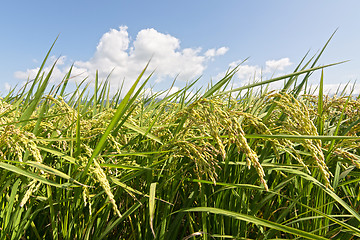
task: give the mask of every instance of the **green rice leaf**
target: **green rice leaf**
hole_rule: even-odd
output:
[[[19,121],[23,121],[30,119],[31,116],[34,111],[39,103],[47,86],[51,75],[53,71],[56,64],[56,62],[55,62],[44,80],[39,87],[35,94],[34,98],[30,100],[29,106],[27,106],[25,110],[19,119]],[[22,122],[22,126],[24,126],[26,122]]]
[[[309,69],[303,70],[289,74],[274,78],[256,83],[246,85],[242,87],[236,88],[226,91],[221,92],[214,95],[214,96],[218,96],[225,95],[230,93],[252,88],[263,85],[278,81],[288,78],[296,76],[303,74],[308,73],[321,69],[326,68],[332,66],[338,65],[349,61],[341,61],[343,62],[339,62],[322,66],[310,68]]]
[[[41,146],[37,146],[37,148],[44,151],[52,154],[59,157],[64,159],[68,161],[73,164],[76,164],[76,159],[72,157],[60,152],[56,150]]]
[[[244,136],[246,137],[244,138],[253,139],[297,139],[301,140],[308,139],[330,140],[360,140],[360,137],[358,136],[330,136],[326,135],[321,136],[311,135],[274,135],[254,134],[249,134]]]
[[[318,113],[317,126],[319,136],[324,134],[324,124],[323,107],[323,80],[324,82],[323,75],[323,68],[321,74],[319,89],[318,102],[318,107],[317,111]]]
[[[126,123],[125,121],[123,125],[128,128],[138,133],[155,141],[161,144],[162,144],[161,139],[150,133],[146,130],[131,124],[127,122]]]
[[[0,162],[0,168],[2,168],[15,173],[29,178],[35,180],[39,181],[45,184],[60,188],[67,188],[71,185],[67,184],[59,184],[45,178],[34,173],[30,172],[27,171],[21,168],[17,167],[13,165],[2,162]]]
[[[282,171],[283,171],[295,174],[303,178],[308,180],[316,185],[322,189],[322,190],[336,201],[342,206],[350,213],[359,221],[360,221],[360,214],[354,209],[350,206],[341,198],[335,193],[330,189],[328,188],[316,179],[313,177],[303,172],[297,170],[291,169],[282,169]],[[278,169],[275,168],[274,170],[281,170],[280,168]]]
[[[155,211],[155,201],[156,187],[157,183],[155,182],[156,183],[151,183],[150,186],[149,208],[150,226],[151,230],[153,234],[154,238],[156,238],[155,232],[154,230],[153,223]]]
[[[4,229],[7,229],[7,226],[10,224],[12,216],[15,217],[12,214],[14,210],[15,199],[18,194],[18,189],[21,183],[21,181],[19,178],[13,185],[11,188],[11,194],[10,194],[6,208],[6,213],[4,221]],[[0,163],[1,164],[1,161]],[[1,168],[1,165],[0,166]]]
[[[66,174],[58,170],[40,163],[31,161],[27,161],[26,164],[27,165],[37,168],[44,171],[45,172],[49,173],[49,174],[58,176],[67,180],[75,183],[79,185],[89,187],[77,181]]]
[[[121,102],[118,107],[110,123],[106,129],[104,134],[102,136],[95,148],[90,159],[89,160],[83,172],[82,171],[82,176],[86,175],[92,163],[94,158],[95,158],[99,155],[101,150],[104,146],[107,138],[110,133],[111,135],[111,132],[116,126],[119,121],[123,116],[124,114],[124,110],[130,100],[131,96],[135,90],[138,83],[145,72],[149,64],[150,63],[148,63],[139,76]]]
[[[203,98],[208,98],[213,95],[224,85],[230,81],[237,71],[240,65],[239,63],[239,65],[230,71],[231,72],[226,73],[224,77],[212,87],[206,92],[204,94],[202,97]],[[246,58],[241,64],[247,60]]]
[[[116,168],[121,169],[138,170],[146,170],[151,171],[152,169],[150,168],[138,166],[125,165],[121,164],[111,164],[103,163],[99,165],[102,167],[113,168],[118,169]]]
[[[279,231],[285,232],[308,239],[317,240],[326,240],[326,238],[317,235],[304,231],[284,225],[264,219],[259,218],[252,216],[231,211],[217,208],[207,207],[194,207],[196,208],[192,208],[178,211],[179,212],[207,212],[209,213],[221,215],[233,218],[252,223],[262,226],[278,230]]]

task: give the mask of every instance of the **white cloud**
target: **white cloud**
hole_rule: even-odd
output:
[[[36,75],[40,68],[35,68],[33,69],[28,69],[25,71],[17,71],[14,73],[14,77],[18,79],[24,79],[24,80],[28,78],[34,78]]]
[[[269,60],[265,62],[266,66],[266,72],[272,72],[278,70],[282,71],[287,67],[291,65],[292,65],[289,58],[281,58],[283,59],[275,60]]]
[[[161,33],[152,28],[140,30],[134,40],[130,39],[126,26],[122,26],[118,29],[112,29],[101,37],[94,54],[92,58],[86,61],[75,61],[73,70],[75,75],[84,72],[86,73],[82,79],[87,75],[91,81],[95,78],[95,73],[98,69],[100,79],[104,80],[112,70],[110,81],[115,91],[125,78],[124,86],[125,90],[129,89],[147,63],[151,59],[147,74],[154,70],[156,71],[152,79],[157,83],[169,78],[172,80],[179,74],[177,79],[181,81],[187,81],[198,77],[203,74],[206,67],[207,62],[217,56],[225,54],[229,48],[223,47],[216,49],[210,49],[202,53],[202,48],[186,48],[182,49],[180,45],[180,40],[173,36]],[[65,66],[66,58],[62,57],[57,62],[52,78],[61,80],[70,66]],[[25,71],[19,71],[14,74],[16,78],[21,79],[34,78],[39,69],[29,69]],[[50,70],[50,66],[43,69],[46,71]],[[56,59],[52,58],[52,62]]]
[[[220,47],[222,48],[215,49],[215,48],[207,50],[205,53],[205,56],[212,59],[213,57],[218,56],[224,55],[229,49],[230,48],[224,47]]]
[[[11,85],[7,82],[5,82],[4,86],[6,91],[9,91],[11,89]]]
[[[216,50],[216,56],[224,55],[224,54],[230,49],[226,47],[222,47]]]
[[[240,79],[248,80],[255,77],[255,78],[259,78],[262,70],[261,69],[261,68],[255,65],[256,66],[246,65],[240,65],[236,74],[236,76]]]

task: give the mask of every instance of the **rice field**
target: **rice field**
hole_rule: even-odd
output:
[[[310,90],[307,79],[316,71],[323,71],[339,63],[319,66],[318,61],[326,46],[310,60],[305,57],[291,74],[254,83],[233,90],[229,87],[237,68],[228,71],[221,80],[201,91],[193,91],[195,81],[175,93],[159,98],[160,93],[146,95],[143,90],[151,76],[144,76],[146,66],[127,94],[119,91],[114,95],[109,94],[110,84],[95,78],[95,90],[90,90],[88,82],[83,81],[74,92],[67,92],[71,69],[59,85],[49,86],[52,71],[43,74],[42,70],[51,50],[45,59],[36,78],[19,90],[14,89],[0,99],[0,239],[272,239],[360,239],[360,184],[360,99],[341,90],[334,96],[325,95],[323,90],[324,78],[322,73],[317,89]],[[269,92],[268,84],[284,80],[283,88]]]

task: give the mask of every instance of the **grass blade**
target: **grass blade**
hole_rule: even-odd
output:
[[[102,136],[95,148],[90,159],[89,160],[82,174],[82,177],[86,175],[94,158],[96,158],[99,154],[101,150],[104,146],[107,138],[108,136],[115,127],[116,125],[123,116],[124,114],[124,109],[127,105],[130,100],[131,95],[132,95],[135,90],[138,83],[145,72],[149,64],[150,63],[148,63],[132,86],[119,105],[112,119],[105,132]]]
[[[156,237],[153,225],[155,210],[155,201],[156,187],[157,183],[151,183],[150,187],[149,202],[149,208],[150,226],[151,230],[153,234],[154,238],[156,238]]]
[[[326,238],[294,228],[290,227],[263,219],[252,216],[222,209],[215,208],[209,207],[194,207],[196,208],[192,208],[184,210],[180,210],[179,212],[204,212],[221,215],[233,218],[263,226],[270,228],[275,229],[279,231],[285,232],[302,237],[307,238],[305,239],[320,240],[324,240],[328,239]]]
[[[20,175],[27,177],[31,179],[36,180],[48,185],[54,186],[60,188],[66,188],[70,186],[67,184],[59,184],[40,176],[31,172],[26,171],[20,168],[13,165],[2,162],[0,162],[0,168],[2,168]]]
[[[317,126],[319,136],[324,134],[324,124],[323,107],[323,72],[323,68],[321,74],[319,89],[318,102],[318,110],[317,108],[318,115]]]
[[[332,66],[338,65],[349,61],[341,61],[343,62],[339,62],[322,66],[310,68],[305,70],[303,70],[289,74],[274,78],[256,83],[246,85],[242,87],[236,88],[226,91],[221,92],[214,95],[214,96],[218,96],[225,95],[230,93],[252,88],[263,85],[278,81],[303,74],[309,73],[314,71]]]

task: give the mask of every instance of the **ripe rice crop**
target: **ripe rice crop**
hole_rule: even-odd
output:
[[[146,66],[129,91],[124,95],[119,92],[110,98],[108,93],[110,87],[107,82],[100,84],[97,78],[94,93],[81,85],[71,94],[65,92],[71,73],[71,68],[61,84],[50,89],[48,83],[52,72],[41,74],[49,52],[34,81],[30,81],[18,92],[12,91],[0,100],[0,239],[297,239],[357,239],[360,235],[360,197],[359,192],[360,168],[360,99],[343,94],[323,96],[323,73],[316,93],[306,89],[309,76],[314,72],[337,64],[316,66],[322,51],[307,62],[303,60],[291,74],[229,90],[228,85],[238,68],[231,70],[218,82],[201,93],[190,94],[192,84],[162,99],[144,94],[143,89],[149,78],[141,82]],[[276,91],[268,91],[266,85],[276,81],[285,81],[284,87]]]

